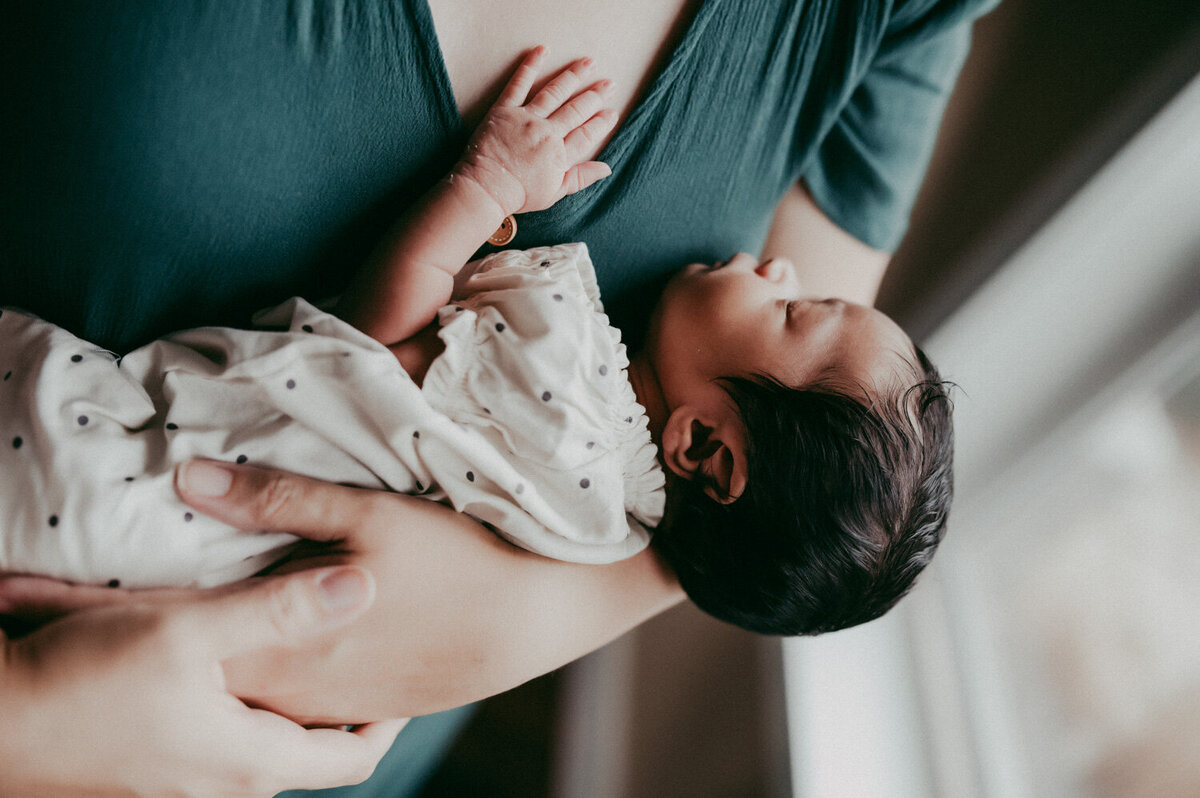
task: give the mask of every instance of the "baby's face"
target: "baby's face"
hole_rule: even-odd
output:
[[[830,378],[846,389],[880,387],[881,381],[907,374],[914,350],[908,336],[890,318],[875,309],[835,299],[818,299],[804,295],[792,262],[779,258],[762,262],[742,252],[727,262],[712,265],[692,264],[676,275],[667,285],[652,318],[647,336],[647,353],[654,364],[669,407],[676,407],[689,391],[718,377],[768,375],[789,386],[798,387]]]

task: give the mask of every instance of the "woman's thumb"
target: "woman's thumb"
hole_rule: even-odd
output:
[[[375,594],[374,580],[370,573],[358,567],[342,566],[306,571],[244,583],[234,588],[201,597],[189,610],[202,634],[213,646],[212,653],[221,659],[268,647],[295,645],[312,636],[331,631],[348,623],[366,611],[373,602]]]

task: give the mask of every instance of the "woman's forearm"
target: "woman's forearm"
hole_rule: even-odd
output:
[[[369,504],[346,553],[290,563],[289,568],[304,568],[332,562],[354,562],[375,573],[378,593],[372,609],[348,628],[320,639],[299,655],[295,650],[260,652],[225,663],[230,690],[252,702],[306,722],[359,722],[375,718],[424,714],[467,703],[508,689],[582,656],[679,601],[684,594],[648,551],[612,566],[587,566],[554,561],[510,546],[466,517],[428,501],[384,494],[362,502],[362,492],[328,486],[320,501]]]
[[[823,213],[802,185],[798,183],[791,188],[778,205],[762,253],[763,258],[782,256],[795,262],[805,293],[822,297],[838,297],[869,306],[873,305],[891,254],[872,249],[840,228]]]

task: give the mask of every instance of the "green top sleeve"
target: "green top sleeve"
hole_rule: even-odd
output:
[[[996,4],[993,0],[925,0],[898,7],[878,36],[878,43],[863,76],[850,93],[803,178],[815,201],[836,224],[873,248],[890,251],[898,245],[906,229],[911,210],[932,152],[943,111],[970,46],[971,22]],[[871,25],[861,25],[860,37],[872,36]]]

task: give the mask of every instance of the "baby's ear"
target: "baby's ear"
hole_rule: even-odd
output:
[[[705,485],[705,491],[713,500],[723,504],[731,503],[744,492],[748,480],[744,447],[732,428],[715,418],[708,418],[685,405],[674,410],[668,418],[661,437],[664,462],[674,474],[685,479],[698,480]]]

